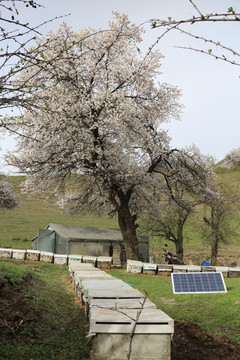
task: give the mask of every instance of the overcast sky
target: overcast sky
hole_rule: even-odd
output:
[[[236,66],[217,60],[205,55],[187,50],[176,48],[176,46],[201,46],[197,42],[173,31],[161,39],[157,47],[164,56],[161,69],[162,75],[158,78],[159,82],[166,82],[178,86],[182,91],[181,101],[184,107],[181,121],[168,124],[169,133],[172,138],[172,146],[181,147],[187,146],[193,143],[199,147],[202,153],[212,155],[219,161],[231,150],[240,147],[240,124],[239,120],[240,108],[239,90],[240,86],[240,66]],[[166,19],[170,16],[175,19],[191,17],[198,14],[188,0],[39,0],[38,2],[46,7],[39,9],[32,9],[24,7],[19,18],[36,25],[54,17],[69,14],[64,20],[77,31],[88,27],[107,29],[108,21],[113,19],[112,11],[128,14],[130,21],[140,25],[152,18]],[[185,28],[199,35],[208,37],[232,47],[240,52],[240,22],[232,23],[206,24],[190,25]],[[225,12],[231,6],[240,12],[240,0],[231,1],[221,0],[196,0],[195,2],[203,13]],[[150,25],[145,24],[146,31],[141,49],[147,49],[161,33],[159,29],[151,29]],[[40,28],[43,34],[51,29],[55,31],[63,19],[58,19]],[[3,149],[13,149],[13,141],[10,137],[0,141]]]

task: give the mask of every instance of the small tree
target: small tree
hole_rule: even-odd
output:
[[[233,232],[231,222],[236,215],[236,211],[239,205],[239,197],[237,189],[229,184],[220,183],[216,185],[214,190],[206,193],[204,201],[205,207],[205,213],[203,217],[204,222],[206,226],[203,232],[205,238],[211,240],[211,265],[217,265],[217,261],[219,245],[220,242],[226,241]]]
[[[238,166],[240,166],[240,147],[231,151],[225,156],[224,160],[220,163],[220,167],[224,167],[229,169]]]
[[[173,158],[169,162],[169,168],[164,175],[166,179],[162,185],[162,189],[159,189],[160,193],[159,198],[154,197],[151,207],[148,212],[148,220],[144,225],[153,235],[157,235],[174,243],[176,248],[176,254],[179,260],[183,263],[184,251],[184,240],[183,231],[187,220],[194,211],[195,207],[201,203],[202,195],[211,184],[213,180],[212,161],[209,157],[202,155],[197,147],[193,146],[175,153]]]
[[[161,124],[173,117],[178,118],[180,109],[178,98],[180,94],[179,90],[167,84],[156,84],[156,77],[159,73],[161,55],[155,51],[150,51],[142,57],[138,44],[141,40],[142,29],[129,22],[126,15],[115,14],[117,20],[111,23],[108,31],[85,30],[79,33],[74,32],[64,23],[55,34],[51,33],[46,36],[50,43],[43,55],[47,66],[37,63],[21,74],[20,82],[24,83],[25,77],[32,80],[27,83],[26,87],[31,89],[28,101],[33,104],[24,114],[21,127],[16,130],[21,133],[16,155],[9,155],[10,162],[28,175],[26,187],[30,192],[52,189],[54,194],[59,196],[61,205],[73,211],[106,210],[111,214],[117,213],[119,225],[123,238],[128,259],[138,259],[138,242],[136,232],[136,219],[144,208],[158,177],[163,175],[159,170],[158,175],[153,172],[159,164],[163,165],[171,155],[167,133],[160,128]],[[74,191],[69,190],[69,176],[73,173],[70,180],[75,180]],[[84,173],[88,179],[83,185],[79,179]],[[45,43],[46,37],[38,40],[36,48]]]
[[[0,208],[3,209],[11,209],[15,207],[19,204],[19,200],[15,193],[14,194],[13,189],[11,185],[7,181],[3,180],[4,181],[0,181]]]
[[[189,198],[189,200],[183,198],[184,191],[182,191],[181,197],[178,189],[175,189],[175,195],[178,199],[176,203],[175,199],[169,198],[164,200],[160,200],[159,205],[159,210],[157,213],[154,206],[154,213],[148,214],[150,215],[144,224],[144,228],[148,230],[151,234],[174,243],[176,250],[176,255],[178,259],[182,262],[184,261],[184,247],[183,243],[184,239],[183,230],[184,230],[184,226],[189,216],[193,213],[194,209],[194,205]]]

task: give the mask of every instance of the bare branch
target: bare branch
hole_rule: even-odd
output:
[[[194,34],[189,31],[183,29],[183,26],[187,24],[191,24],[211,22],[217,23],[236,22],[240,22],[240,13],[233,10],[233,8],[229,7],[226,12],[216,13],[209,13],[204,15],[197,6],[193,0],[189,0],[191,4],[197,12],[199,14],[196,16],[192,16],[191,18],[183,19],[179,19],[175,20],[170,17],[166,20],[155,19],[151,19],[150,21],[152,28],[163,28],[164,32],[159,36],[153,46],[153,47],[171,30],[176,30],[188,36],[204,42],[213,45],[218,49],[225,51],[225,54],[219,55],[211,48],[206,50],[202,48],[193,48],[190,46],[174,46],[177,48],[185,49],[205,54],[213,57],[218,60],[225,61],[233,65],[240,66],[240,61],[232,58],[231,56],[240,57],[240,53],[233,49],[228,46],[224,45],[218,41],[216,41]]]
[[[237,62],[233,60],[228,59],[225,55],[219,56],[214,53],[212,53],[212,49],[210,49],[207,51],[200,49],[189,47],[179,46],[175,46],[175,48],[179,48],[187,50],[189,50],[205,54],[213,57],[217,60],[222,60],[227,62],[233,65],[240,66],[240,63]]]
[[[189,0],[190,2],[200,15],[201,17],[205,17],[204,16],[201,12],[197,7],[195,3],[194,4],[192,0]]]
[[[141,305],[141,307],[137,313],[136,319],[134,319],[134,325],[130,334],[129,348],[128,351],[127,356],[127,360],[130,360],[132,351],[132,345],[133,339],[135,332],[137,324],[137,323],[139,320],[141,314],[143,310],[145,302],[146,302],[148,294],[145,290],[145,296],[143,301]]]
[[[194,23],[203,22],[236,22],[240,21],[240,13],[228,14],[230,13],[219,13],[221,14],[215,13],[217,14],[208,14],[196,17],[194,16],[191,18],[187,19],[173,20],[170,16],[168,20],[154,19],[150,19],[150,22],[153,28],[158,28],[170,26],[175,25],[180,26],[178,25],[190,23],[192,26]]]

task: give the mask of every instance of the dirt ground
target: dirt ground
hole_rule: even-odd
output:
[[[175,322],[175,332],[172,343],[172,360],[228,360],[240,360],[240,346],[224,337],[217,337],[209,334],[202,330],[196,325],[189,324],[184,320]],[[35,312],[29,300],[22,294],[15,289],[7,279],[3,280],[0,279],[0,331],[2,339],[11,339],[16,336],[21,339],[23,343],[27,341],[21,333],[21,330],[31,321],[37,320],[38,315]]]
[[[226,337],[220,337],[214,336],[202,330],[199,326],[192,324],[187,323],[184,319],[181,321],[175,321],[175,332],[173,337],[172,346],[172,360],[222,360],[240,360],[240,346]]]
[[[0,332],[2,336],[11,337],[19,334],[20,330],[29,322],[37,319],[37,315],[33,309],[31,304],[29,300],[21,293],[14,288],[9,280],[5,279],[4,280],[0,279]]]

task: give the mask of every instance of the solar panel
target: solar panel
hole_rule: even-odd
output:
[[[194,273],[173,273],[171,274],[173,290],[173,294],[178,294],[211,293],[225,293],[227,292],[223,276],[221,272],[196,272]]]

